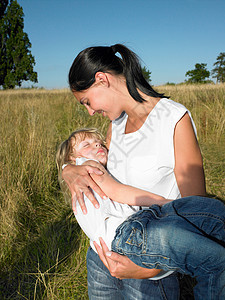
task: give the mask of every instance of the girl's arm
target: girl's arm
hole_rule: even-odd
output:
[[[175,128],[174,137],[175,161],[175,166],[174,170],[179,189],[181,193],[182,197],[194,195],[200,195],[204,196],[206,193],[205,185],[205,181],[202,158],[200,150],[189,115],[186,113],[177,124]]]
[[[163,197],[131,186],[123,184],[115,180],[106,170],[101,164],[95,161],[89,160],[82,165],[86,164],[100,169],[103,173],[103,175],[99,176],[93,173],[89,175],[92,177],[92,178],[107,196],[114,201],[121,203],[138,206],[150,206],[154,204],[162,205],[171,201],[166,199]]]

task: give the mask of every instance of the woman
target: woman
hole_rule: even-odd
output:
[[[117,44],[110,47],[91,47],[84,50],[75,58],[69,73],[69,82],[71,90],[79,103],[85,106],[91,116],[97,112],[107,117],[112,121],[107,134],[107,144],[109,151],[107,168],[113,176],[123,183],[152,192],[168,199],[175,199],[188,196],[205,194],[205,184],[201,153],[196,138],[193,122],[187,108],[167,98],[153,90],[143,77],[140,64],[135,54],[123,45]],[[145,279],[141,280],[119,280],[112,277],[97,255],[90,250],[87,255],[88,281],[89,294],[91,299],[133,299],[161,299],[163,292],[168,299],[176,299],[176,292],[171,292],[178,289],[177,280],[174,274],[165,277],[153,282]],[[91,178],[90,173],[100,174],[99,170],[90,166],[67,166],[63,172],[63,177],[70,189],[74,206],[75,200],[78,200],[82,209],[86,213],[82,192],[86,195],[97,208],[97,202],[90,191],[90,187],[102,197],[106,196]],[[121,265],[129,267],[132,263],[121,257]],[[134,211],[138,211],[140,207],[133,207]],[[120,277],[118,268],[116,276]],[[147,278],[143,274],[142,278]],[[117,56],[117,52],[121,57]]]

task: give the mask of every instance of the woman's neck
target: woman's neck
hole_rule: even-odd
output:
[[[125,111],[128,116],[127,122],[126,124],[125,133],[131,133],[136,131],[140,129],[144,123],[149,114],[161,98],[157,98],[146,96],[147,95],[142,96],[146,101],[142,103],[136,101],[131,97],[132,99],[127,106],[125,110]]]
[[[115,76],[110,75],[111,79],[110,81],[112,90],[112,93],[115,98],[115,103],[117,102],[120,107],[121,111],[125,111],[128,116],[125,133],[130,133],[138,130],[142,126],[152,109],[153,109],[160,99],[161,98],[156,98],[149,96],[145,94],[139,90],[138,91],[141,96],[145,101],[141,103],[135,100],[130,94],[127,88],[125,78],[121,77]],[[118,101],[119,98],[119,102],[116,101]]]

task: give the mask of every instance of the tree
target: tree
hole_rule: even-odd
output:
[[[185,75],[186,76],[190,77],[187,81],[187,82],[194,83],[205,83],[207,82],[206,78],[209,78],[210,74],[210,73],[206,68],[207,64],[203,63],[199,64],[198,62],[196,65],[195,63],[195,69],[193,70],[187,71]]]
[[[4,48],[5,42],[5,37],[3,23],[4,25],[4,16],[6,8],[8,5],[8,0],[2,0],[0,3],[0,39],[0,85],[2,85],[3,80],[5,72],[6,65],[5,56],[5,46]]]
[[[225,83],[225,52],[222,52],[218,55],[217,60],[214,64],[214,66],[216,66],[211,72],[213,78],[216,78],[217,82],[223,83],[224,81]]]
[[[9,5],[7,0],[1,0],[0,9],[0,28],[1,32],[0,53],[1,56],[0,61],[0,84],[4,89],[9,88],[13,88],[16,86],[21,86],[22,82],[29,80],[33,82],[37,82],[37,73],[33,71],[35,63],[34,57],[32,55],[30,50],[31,46],[27,33],[23,32],[24,26],[24,16],[22,7],[18,4],[16,0],[11,0]]]
[[[151,73],[150,71],[145,68],[147,67],[143,67],[142,70],[143,75],[145,79],[149,82],[151,81],[150,77]]]

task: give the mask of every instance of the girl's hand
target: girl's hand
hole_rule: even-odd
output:
[[[91,201],[93,205],[97,208],[99,207],[98,201],[95,198],[93,194],[90,189],[91,188],[102,198],[107,197],[104,193],[100,188],[93,180],[90,175],[91,174],[101,175],[104,173],[98,168],[87,165],[77,166],[71,165],[67,165],[62,172],[62,177],[68,186],[71,193],[72,201],[72,208],[75,214],[77,213],[76,206],[76,201],[78,201],[84,214],[88,213],[84,202],[83,193],[85,194],[87,198]]]
[[[100,240],[101,247],[95,242],[94,241],[94,245],[98,253],[100,258],[104,264],[108,269],[109,270],[111,275],[117,278],[122,279],[132,278],[139,279],[143,279],[153,277],[157,275],[162,270],[158,269],[149,269],[141,267],[132,262],[128,257],[110,251],[102,238],[98,239]]]

